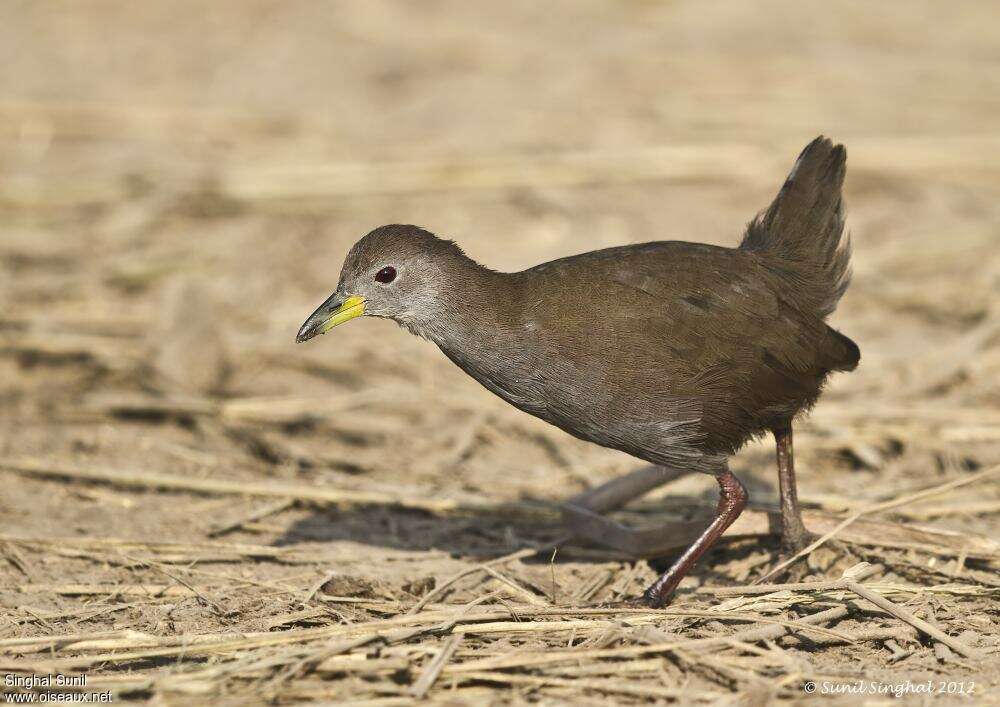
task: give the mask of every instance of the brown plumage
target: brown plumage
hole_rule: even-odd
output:
[[[452,361],[498,396],[580,438],[633,455],[654,464],[716,474],[737,515],[746,496],[724,461],[750,438],[770,430],[787,432],[796,413],[814,404],[830,372],[853,369],[860,359],[857,345],[824,323],[848,285],[849,248],[843,238],[844,220],[841,189],[845,173],[846,150],[818,137],[803,151],[773,203],[750,223],[737,249],[675,241],[628,245],[561,258],[517,273],[498,273],[473,262],[454,244],[416,227],[393,225],[376,229],[359,241],[347,256],[337,290],[298,332],[300,342],[326,330],[347,298],[363,302],[363,314],[390,318],[437,344]],[[782,471],[783,502],[791,470]],[[660,604],[666,597],[659,589],[649,601]]]

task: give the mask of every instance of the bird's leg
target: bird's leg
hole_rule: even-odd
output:
[[[791,422],[773,429],[774,438],[775,436],[781,507],[782,543],[785,552],[796,553],[808,544],[810,536],[803,523],[797,496]]]
[[[684,576],[688,573],[707,550],[712,547],[725,530],[736,520],[746,506],[748,495],[744,487],[727,467],[716,476],[720,489],[720,495],[715,518],[709,526],[671,566],[671,567],[644,592],[642,602],[653,608],[662,607],[669,599]]]

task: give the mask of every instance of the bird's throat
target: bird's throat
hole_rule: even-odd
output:
[[[522,320],[523,296],[518,273],[499,273],[476,265],[474,276],[457,278],[442,289],[435,303],[433,316],[422,320],[415,326],[403,322],[411,331],[435,343],[450,356],[457,351],[484,353],[495,352],[499,342],[518,329]]]

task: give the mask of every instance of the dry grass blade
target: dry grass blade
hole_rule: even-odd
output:
[[[411,690],[414,697],[418,699],[423,699],[440,675],[445,666],[454,654],[463,639],[463,635],[453,635],[446,640],[438,653],[428,665],[425,670],[414,684]]]
[[[259,483],[178,477],[164,474],[117,471],[108,469],[56,466],[33,460],[0,461],[0,468],[26,475],[91,482],[100,482],[130,487],[188,491],[209,494],[251,496],[290,499],[319,503],[365,505],[389,505],[441,513],[463,509],[475,509],[500,508],[500,505],[477,499],[465,498],[461,500],[441,499],[418,499],[406,497],[387,497],[386,493],[329,489],[291,484]]]
[[[541,599],[533,593],[502,573],[489,566],[482,566],[482,569],[510,592],[530,604],[538,606],[546,606],[546,602]]]
[[[618,648],[552,650],[537,652],[530,652],[466,662],[459,665],[450,666],[445,670],[446,674],[483,670],[496,670],[535,667],[557,663],[604,659],[621,659],[665,653],[677,648],[692,650],[703,650],[728,646],[732,640],[750,642],[776,638],[796,629],[815,630],[824,634],[832,634],[849,641],[854,640],[839,633],[821,629],[821,625],[846,616],[848,612],[847,607],[839,606],[812,614],[793,621],[768,621],[758,617],[745,617],[746,621],[763,621],[770,624],[761,628],[750,629],[727,636],[696,639],[666,641],[641,645],[631,645]]]
[[[147,542],[117,538],[82,537],[21,537],[2,533],[0,540],[48,553],[63,553],[73,557],[92,557],[102,562],[107,562],[124,554],[144,553],[143,561],[149,559],[168,564],[188,564],[198,562],[234,562],[251,560],[279,562],[285,564],[313,564],[316,560],[315,554],[292,547],[276,547],[261,545],[209,542],[182,543],[176,542]]]
[[[713,590],[712,593],[725,595],[768,594],[778,592],[797,591],[824,592],[832,590],[844,590],[849,591],[869,601],[894,616],[938,641],[969,657],[982,658],[981,654],[963,643],[945,634],[942,630],[890,601],[870,587],[863,586],[857,582],[881,570],[880,566],[862,563],[845,572],[840,580],[818,582],[777,585],[754,585]]]
[[[498,566],[516,560],[533,556],[539,552],[535,549],[526,548],[497,559],[460,571],[447,579],[440,585],[436,587],[420,599],[407,613],[412,615],[420,611],[435,598],[439,596],[456,582],[463,578],[480,571],[484,571],[488,568]]]
[[[220,525],[213,529],[208,533],[209,537],[217,537],[241,528],[248,523],[254,522],[279,513],[293,507],[295,503],[295,499],[283,499],[255,510],[252,512],[234,521]]]
[[[889,501],[874,504],[858,511],[844,520],[834,528],[791,557],[780,563],[773,569],[757,581],[765,582],[778,574],[793,563],[809,554],[837,535],[844,529],[865,515],[887,510],[923,499],[932,497],[970,484],[977,483],[1000,474],[1000,466],[995,466],[971,475]]]
[[[624,680],[576,678],[568,679],[563,678],[483,671],[462,673],[462,679],[470,681],[483,681],[515,686],[521,685],[536,687],[564,687],[576,690],[585,689],[607,694],[626,695],[650,700],[658,698],[672,700],[682,697],[689,700],[718,700],[719,694],[712,693],[696,694],[676,688],[670,688],[647,684],[640,685]]]
[[[980,652],[966,645],[960,641],[946,634],[938,628],[919,618],[873,591],[852,581],[845,580],[844,584],[846,588],[934,639],[968,657],[979,659],[984,657]]]
[[[735,174],[753,175],[745,165],[760,164],[767,157],[750,145],[684,145],[622,152],[594,153],[566,153],[532,157],[524,155],[473,159],[384,164],[364,163],[336,165],[288,165],[282,168],[254,169],[244,166],[229,172],[225,178],[225,193],[242,200],[257,201],[319,199],[370,194],[394,194],[415,192],[523,188],[540,185],[573,185],[671,179],[694,179],[731,178]]]
[[[24,584],[17,587],[19,592],[31,594],[41,594],[48,593],[65,596],[106,595],[115,596],[174,597],[193,597],[198,595],[197,591],[189,587],[169,584],[133,584],[111,585],[65,584]]]
[[[478,623],[471,625],[458,625],[453,629],[455,633],[470,634],[549,634],[561,631],[606,629],[616,626],[636,627],[655,623],[656,616],[619,618],[614,623],[607,621],[582,619],[559,621],[517,621]],[[701,611],[697,616],[742,622],[761,623],[780,626],[850,643],[854,639],[850,635],[797,621],[768,618],[754,614],[738,614],[734,613],[716,614]]]

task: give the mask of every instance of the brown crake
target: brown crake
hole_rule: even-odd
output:
[[[695,544],[645,594],[646,603],[662,606],[686,572],[739,514],[746,502],[746,491],[728,469],[726,459],[752,437],[772,430],[777,440],[784,538],[788,547],[802,547],[806,537],[796,500],[791,448],[791,421],[816,401],[830,372],[855,369],[860,357],[858,346],[824,322],[849,284],[849,246],[845,237],[841,188],[845,177],[846,151],[820,136],[804,149],[772,204],[752,221],[737,249],[674,240],[627,245],[566,257],[511,274],[493,271],[468,258],[457,245],[414,226],[386,225],[363,237],[348,253],[336,291],[301,327],[297,339],[301,342],[359,315],[386,317],[433,342],[464,371],[511,404],[578,437],[665,467],[715,474],[721,490],[718,517]]]

